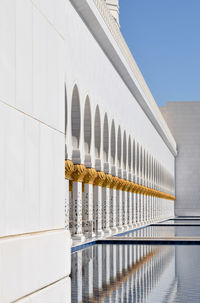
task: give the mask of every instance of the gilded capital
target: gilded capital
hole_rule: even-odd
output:
[[[81,164],[76,164],[78,165],[74,165],[74,170],[71,176],[72,180],[75,182],[83,182],[83,180],[85,176],[87,170],[85,166]]]
[[[87,184],[94,184],[95,178],[97,177],[97,173],[95,169],[91,168],[86,168],[86,173],[84,177],[83,182]]]
[[[106,177],[104,172],[100,171],[98,171],[96,177],[94,181],[94,185],[97,186],[102,186],[103,182],[104,182],[105,178]]]
[[[74,170],[74,165],[72,161],[70,160],[65,160],[65,179],[69,179]]]
[[[113,178],[111,174],[105,174],[105,179],[102,185],[104,187],[105,187],[109,188],[112,181],[112,177]]]
[[[113,189],[117,189],[118,184],[120,181],[121,180],[117,177],[115,176],[111,178],[113,179],[112,180],[110,184],[110,188]]]
[[[124,180],[120,178],[118,178],[117,190],[122,190],[123,186]]]

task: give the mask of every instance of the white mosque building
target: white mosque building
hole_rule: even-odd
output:
[[[0,265],[0,303],[17,302],[24,303],[53,302],[65,303],[70,302],[70,279],[71,265],[70,252],[71,246],[86,242],[92,239],[101,238],[151,223],[174,217],[175,201],[175,159],[177,155],[176,143],[120,31],[119,20],[119,4],[117,0],[0,0],[0,137],[1,141],[0,152]]]

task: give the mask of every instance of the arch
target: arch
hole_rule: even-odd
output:
[[[129,134],[128,145],[128,166],[130,171],[131,169],[131,163],[132,159],[131,146],[131,139]]]
[[[91,143],[91,134],[92,130],[91,123],[91,110],[89,97],[87,96],[85,104],[84,113],[84,145],[85,153],[89,154],[90,153]]]
[[[122,142],[121,135],[121,129],[119,125],[118,129],[117,140],[117,154],[118,166],[121,167],[121,153],[122,155],[121,146]]]
[[[81,115],[80,112],[80,102],[78,89],[76,84],[73,90],[72,98],[71,117],[71,124],[72,140],[72,144],[73,148],[79,148],[80,136]]]
[[[105,114],[104,119],[103,134],[103,145],[104,161],[107,162],[108,162],[108,158],[109,146],[109,135],[108,120],[107,114]]]
[[[114,120],[112,120],[111,131],[111,160],[113,165],[115,164],[116,148],[116,142],[115,127]]]
[[[136,174],[136,156],[135,145],[135,141],[133,138],[132,151],[132,164],[133,174]]]
[[[126,169],[127,157],[127,142],[126,137],[126,133],[124,130],[123,137],[123,165],[124,169]]]
[[[101,139],[101,127],[100,112],[98,104],[96,107],[95,114],[94,132],[95,136],[95,154],[96,158],[100,158]]]
[[[140,150],[139,143],[137,143],[136,156],[137,162],[136,160],[137,166],[136,164],[137,168],[136,169],[137,177],[139,177],[140,169],[140,151],[139,153]]]

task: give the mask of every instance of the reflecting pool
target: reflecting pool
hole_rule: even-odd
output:
[[[117,244],[115,239],[113,244],[97,244],[72,253],[72,271],[71,275],[72,287],[72,302],[77,303],[97,302],[144,303],[173,303],[200,303],[200,245],[190,245],[180,245],[176,244],[172,245],[152,245],[153,242],[147,245],[137,244]],[[186,237],[187,239],[200,236],[200,227],[196,226],[175,226],[171,222],[172,226],[151,226],[133,231],[122,236],[131,237]],[[189,224],[193,225],[192,220]],[[175,225],[177,220],[174,220]]]
[[[96,245],[83,250],[81,250],[72,254],[72,302],[150,302],[154,303],[159,302],[178,302],[183,303],[196,302],[200,302],[200,264],[199,260],[200,252],[200,246],[180,246],[176,245],[172,246],[130,245]]]
[[[188,226],[190,225],[184,226],[166,226],[162,225],[164,226],[151,226],[133,231],[125,234],[121,234],[125,237],[133,238],[144,237],[153,237],[165,238],[184,237],[190,238],[195,237],[200,237],[200,226]]]

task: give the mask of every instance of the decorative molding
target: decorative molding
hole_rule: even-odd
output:
[[[84,177],[83,182],[86,184],[94,184],[94,182],[97,176],[97,171],[95,169],[91,168],[86,168],[86,173]]]
[[[80,164],[76,164],[75,166],[74,164],[74,170],[71,176],[71,177],[74,183],[75,182],[83,182],[83,180],[87,171],[86,167],[84,165]]]
[[[69,179],[74,170],[74,165],[72,161],[70,160],[65,160],[65,179]]]

